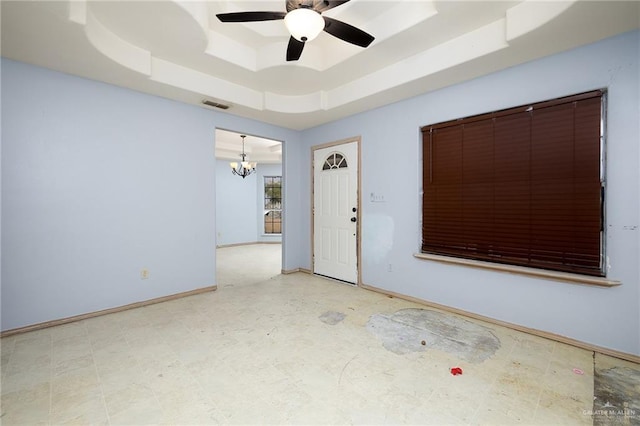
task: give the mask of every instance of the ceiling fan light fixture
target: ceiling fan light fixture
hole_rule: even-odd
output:
[[[292,36],[299,41],[306,42],[315,39],[325,26],[325,22],[322,16],[317,12],[308,8],[300,8],[290,11],[284,18],[285,25]]]

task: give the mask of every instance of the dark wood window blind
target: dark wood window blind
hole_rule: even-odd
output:
[[[423,127],[423,211],[422,252],[604,277],[603,259],[603,186],[601,177],[602,91],[595,91],[573,96]]]

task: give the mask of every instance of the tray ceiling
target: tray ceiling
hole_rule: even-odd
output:
[[[289,35],[282,21],[224,24],[215,17],[216,13],[246,11],[285,11],[285,1],[120,1],[2,1],[2,55],[8,58],[208,108],[201,103],[205,98],[229,106],[227,112],[298,130],[304,129],[541,57],[637,28],[640,24],[640,3],[607,1],[490,1],[354,0],[325,12],[327,16],[352,24],[375,36],[375,41],[366,50],[344,42],[324,32],[307,44],[299,62],[286,62],[285,55]]]

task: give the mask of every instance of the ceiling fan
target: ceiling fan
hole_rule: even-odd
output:
[[[338,20],[320,15],[325,11],[341,5],[350,0],[286,0],[286,12],[272,11],[260,11],[221,13],[216,15],[221,22],[230,23],[266,21],[283,19],[291,35],[288,45],[286,56],[286,61],[295,61],[299,59],[302,53],[305,42],[313,40],[322,30],[340,39],[361,47],[368,47],[375,38],[371,35],[353,26]]]

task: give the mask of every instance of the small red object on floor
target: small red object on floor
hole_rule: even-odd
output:
[[[455,376],[456,375],[461,375],[462,373],[462,369],[459,367],[454,367],[452,368],[451,369],[451,374]]]

